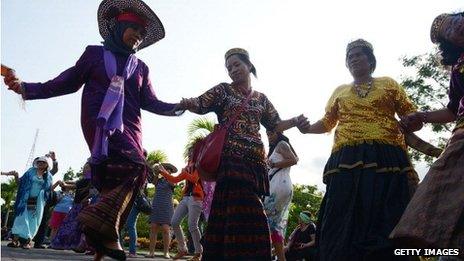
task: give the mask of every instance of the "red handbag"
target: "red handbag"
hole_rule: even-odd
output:
[[[196,167],[199,172],[200,179],[204,181],[216,181],[217,172],[221,161],[221,159],[223,148],[228,131],[229,127],[235,122],[239,115],[242,111],[244,107],[252,97],[253,91],[251,91],[247,98],[243,101],[233,117],[224,125],[217,124],[212,132],[203,139],[198,145],[198,149],[196,155]]]

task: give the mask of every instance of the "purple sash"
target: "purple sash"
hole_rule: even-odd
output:
[[[116,75],[117,69],[116,59],[112,51],[104,50],[104,62],[107,76],[111,81],[106,93],[97,118],[97,124],[91,154],[91,163],[97,164],[106,159],[108,155],[108,143],[109,137],[117,131],[123,132],[124,130],[123,118],[124,96],[124,84],[125,80],[129,79],[137,67],[138,63],[138,59],[132,53],[127,59],[123,73],[123,76]]]

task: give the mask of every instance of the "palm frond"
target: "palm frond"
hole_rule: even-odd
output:
[[[197,134],[194,136],[189,137],[189,139],[187,143],[184,148],[183,156],[186,162],[187,160],[188,162],[188,153],[191,148],[199,141],[205,138],[206,136],[207,135],[203,134],[199,133],[201,134]]]
[[[168,161],[168,157],[166,153],[164,151],[160,150],[155,150],[148,153],[147,160],[150,165],[154,165],[154,164],[166,162]]]
[[[215,121],[209,118],[205,117],[199,117],[201,118],[194,119],[189,125],[187,131],[188,136],[191,137],[195,136],[197,133],[201,133],[206,135],[213,131],[215,125]]]

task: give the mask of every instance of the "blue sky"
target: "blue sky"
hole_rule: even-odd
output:
[[[259,78],[253,81],[253,88],[267,94],[284,119],[303,113],[315,122],[322,116],[326,100],[337,86],[352,80],[344,64],[345,45],[351,40],[363,38],[373,43],[378,63],[374,76],[389,76],[399,80],[404,71],[399,60],[402,55],[414,55],[430,51],[433,47],[429,38],[430,23],[439,13],[463,10],[462,1],[453,0],[431,1],[332,1],[214,0],[146,0],[162,21],[166,30],[166,38],[136,55],[150,67],[150,76],[159,99],[170,102],[177,102],[183,97],[191,97],[199,95],[219,82],[229,81],[224,65],[223,54],[231,47],[242,47],[248,50],[257,69]],[[100,1],[44,0],[39,1],[3,0],[1,4],[1,62],[15,69],[19,77],[26,82],[41,82],[51,79],[75,63],[87,45],[98,45],[101,41],[97,28],[96,11]],[[1,94],[1,171],[23,171],[33,142],[35,130],[40,128],[35,155],[42,155],[51,150],[56,151],[62,173],[70,167],[79,170],[89,155],[80,127],[80,91],[74,94],[40,101],[28,101],[23,110],[19,97],[11,92],[2,83]],[[187,139],[187,125],[198,116],[188,113],[178,118],[169,118],[143,112],[143,146],[149,150],[160,149],[166,152],[171,162],[179,167],[183,165],[182,152]],[[331,149],[333,135],[302,135],[296,130],[289,130],[287,134],[300,157],[300,163],[291,170],[293,183],[316,184],[322,187],[322,171]],[[421,165],[418,172],[423,176],[425,168]],[[206,115],[214,120],[215,115]]]

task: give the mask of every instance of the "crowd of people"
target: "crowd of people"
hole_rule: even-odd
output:
[[[162,39],[165,33],[162,23],[150,7],[141,1],[103,0],[98,8],[98,24],[104,46],[88,46],[76,64],[55,78],[44,83],[25,83],[10,69],[5,76],[5,84],[25,100],[45,99],[75,92],[83,86],[81,116],[81,125],[91,156],[85,166],[83,177],[74,183],[52,183],[54,154],[37,158],[31,168],[18,180],[18,172],[7,172],[19,181],[10,247],[30,248],[33,237],[37,247],[41,247],[43,235],[39,227],[48,222],[45,213],[54,206],[50,222],[52,247],[91,253],[97,261],[105,256],[125,261],[126,255],[121,243],[121,231],[127,222],[130,238],[130,257],[136,257],[136,221],[140,211],[139,197],[149,180],[155,187],[150,216],[151,229],[149,257],[154,257],[158,231],[162,233],[164,258],[170,258],[171,225],[178,243],[178,252],[174,259],[184,258],[188,251],[180,223],[186,217],[194,249],[192,260],[272,260],[273,252],[278,260],[407,260],[412,257],[394,256],[394,248],[419,247],[460,248],[460,259],[464,254],[463,174],[464,138],[464,13],[443,14],[436,17],[431,27],[431,41],[439,45],[443,64],[452,67],[448,107],[435,111],[418,111],[400,84],[390,77],[373,77],[377,62],[372,44],[362,38],[348,43],[345,58],[346,66],[353,78],[352,82],[338,86],[327,102],[324,117],[312,124],[303,114],[284,120],[264,93],[253,90],[251,73],[256,77],[257,71],[246,49],[234,48],[225,52],[224,63],[232,82],[218,84],[197,97],[183,99],[177,103],[162,102],[156,96],[149,78],[148,66],[135,56],[136,52]],[[222,145],[220,165],[211,177],[199,164],[201,148],[209,145],[200,140],[190,148],[187,164],[176,176],[177,168],[170,164],[148,165],[142,144],[141,109],[164,116],[179,116],[186,111],[198,114],[215,113],[220,126],[226,126],[227,135]],[[300,159],[283,131],[297,127],[302,134],[321,134],[336,129],[331,154],[322,173],[326,191],[318,213],[303,211],[299,214],[299,225],[286,241],[288,215],[293,192],[289,171]],[[408,139],[426,123],[443,123],[456,122],[455,129],[444,151],[420,183],[407,151],[408,146],[417,147]],[[172,201],[174,184],[185,180],[181,201],[175,209]],[[266,128],[270,146],[267,156],[260,132],[260,124]],[[203,215],[207,225],[204,231],[200,230],[199,221]],[[57,186],[62,186],[62,193],[52,193]],[[317,222],[312,221],[312,214],[317,215]]]

